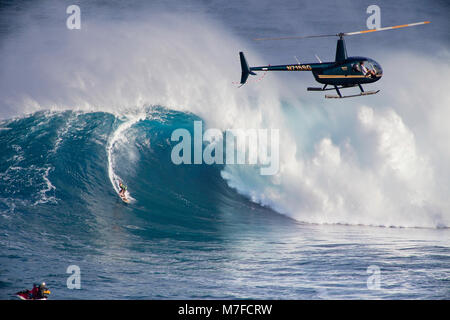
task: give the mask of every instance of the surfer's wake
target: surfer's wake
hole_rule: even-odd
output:
[[[141,120],[145,118],[145,114],[143,115],[133,116],[129,119],[127,119],[116,128],[113,132],[108,140],[108,143],[106,148],[108,163],[108,175],[113,188],[120,197],[119,183],[124,180],[115,172],[115,168],[118,164],[116,160],[114,151],[117,144],[127,144],[128,142],[124,134],[132,125]],[[121,198],[126,202],[132,202],[136,200],[130,195],[128,189],[125,193],[125,199]],[[122,165],[126,165],[125,163]],[[127,199],[128,201],[124,200]]]

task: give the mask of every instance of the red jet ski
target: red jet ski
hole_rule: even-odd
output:
[[[45,285],[45,283],[43,283],[39,286],[33,285],[33,289],[31,290],[24,290],[16,293],[17,297],[23,300],[47,300],[48,296],[51,293]]]

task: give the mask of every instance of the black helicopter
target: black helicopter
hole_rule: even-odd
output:
[[[428,21],[420,22],[376,29],[371,29],[362,31],[324,35],[284,37],[280,38],[265,38],[253,39],[258,41],[265,40],[277,40],[328,37],[338,36],[335,60],[334,62],[323,62],[317,57],[320,63],[311,63],[305,64],[299,63],[286,65],[250,67],[248,65],[243,52],[239,52],[242,72],[240,86],[245,84],[249,75],[256,75],[255,71],[312,71],[316,81],[325,85],[322,87],[308,87],[307,91],[317,91],[336,90],[337,95],[325,95],[325,98],[343,98],[375,94],[380,91],[364,91],[362,84],[372,83],[377,81],[382,77],[383,71],[379,63],[372,59],[364,57],[347,57],[347,53],[344,38],[346,36],[401,28],[431,23]],[[354,87],[358,86],[361,91],[359,94],[343,96],[339,89]],[[329,84],[333,88],[326,88]]]

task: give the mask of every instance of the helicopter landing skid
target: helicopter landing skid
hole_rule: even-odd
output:
[[[372,95],[377,93],[381,90],[376,90],[378,91],[370,91],[362,92],[358,94],[344,96],[334,95],[325,95],[325,98],[329,99],[330,98],[336,98],[338,99],[343,98],[347,98],[361,96]]]
[[[335,85],[331,88],[327,88],[328,84],[326,84],[322,87],[309,87],[308,86],[307,91],[321,91],[336,90],[337,94],[338,95],[325,95],[325,98],[338,98],[336,99],[344,98],[348,98],[353,97],[370,95],[378,93],[381,90],[371,91],[366,91],[365,92],[361,85],[362,84],[358,84],[342,86]],[[358,86],[361,91],[359,94],[350,95],[344,96],[341,93],[339,89],[342,89],[354,87]]]

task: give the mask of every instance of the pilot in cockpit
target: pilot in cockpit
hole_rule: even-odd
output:
[[[375,75],[376,75],[374,70],[373,69],[369,69],[364,65],[364,61],[361,61],[360,64],[360,71],[366,76],[375,77]]]

